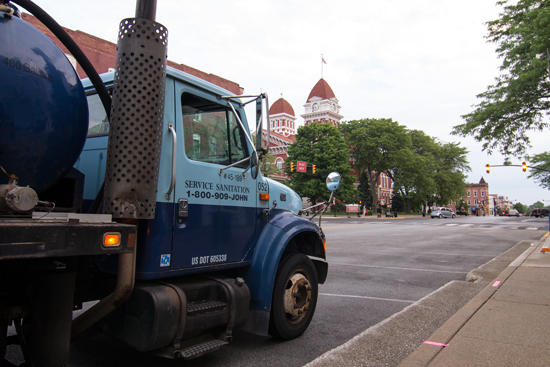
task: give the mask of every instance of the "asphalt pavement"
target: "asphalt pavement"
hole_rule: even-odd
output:
[[[550,352],[547,348],[550,325],[550,254],[550,239],[547,234],[535,243],[523,241],[483,266],[468,274],[468,281],[453,281],[383,322],[370,328],[341,346],[327,352],[305,366],[309,367],[330,366],[394,366],[399,363],[398,367],[483,366],[550,366]],[[426,335],[425,330],[438,330]],[[432,328],[440,322],[439,328]]]

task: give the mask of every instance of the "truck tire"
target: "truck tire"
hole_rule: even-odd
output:
[[[310,323],[314,314],[316,306],[318,294],[318,280],[316,271],[312,261],[306,255],[299,253],[293,253],[282,260],[277,272],[274,285],[270,320],[269,333],[273,336],[287,340],[293,339],[299,336],[306,330]]]

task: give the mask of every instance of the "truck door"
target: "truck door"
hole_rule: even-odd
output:
[[[176,82],[175,94],[177,143],[178,149],[175,194],[175,220],[173,235],[171,269],[224,267],[244,265],[243,261],[254,242],[256,224],[256,187],[255,180],[248,169],[249,161],[226,168],[252,155],[252,147],[248,144],[245,136],[227,100],[218,100],[214,94],[181,82]],[[239,117],[245,122],[244,112],[234,103],[237,112],[243,115]]]

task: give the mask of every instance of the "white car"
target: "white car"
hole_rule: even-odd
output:
[[[515,216],[519,217],[520,215],[518,211],[514,209],[512,209],[508,211],[508,216]]]
[[[445,207],[437,207],[436,209],[432,210],[431,214],[431,218],[436,218],[434,217],[443,218],[447,218],[447,217],[451,218],[455,218],[456,214],[449,208]]]

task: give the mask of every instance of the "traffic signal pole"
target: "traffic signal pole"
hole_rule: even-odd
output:
[[[545,169],[537,167],[527,165],[526,162],[522,162],[522,164],[520,165],[494,165],[491,167],[522,167],[523,172],[526,172],[527,168],[543,171],[548,172],[550,173],[550,170]],[[490,164],[486,164],[485,168],[487,173],[490,173],[491,166]]]

